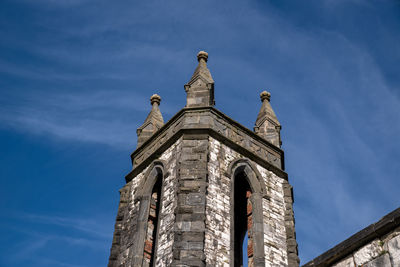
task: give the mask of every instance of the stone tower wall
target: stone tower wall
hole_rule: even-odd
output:
[[[133,262],[135,252],[133,248],[138,238],[139,233],[144,230],[138,228],[139,209],[141,201],[138,197],[141,188],[144,184],[146,180],[146,175],[150,171],[151,165],[142,171],[133,179],[120,190],[120,202],[116,222],[113,242],[110,259],[109,266],[135,266]],[[175,216],[174,212],[177,205],[176,192],[177,184],[176,177],[177,155],[181,149],[182,140],[179,139],[158,158],[164,162],[164,175],[162,187],[162,199],[159,217],[160,218],[158,230],[158,245],[156,249],[157,261],[155,266],[170,266],[173,258],[172,250],[172,246],[174,238],[174,228]]]
[[[231,225],[230,220],[230,210],[232,203],[230,198],[231,192],[230,164],[236,160],[243,158],[244,156],[215,139],[210,136],[209,141],[208,186],[206,200],[206,222],[205,249],[206,261],[209,266],[229,266],[231,249],[230,247],[231,239],[230,229]],[[262,207],[263,221],[262,225],[254,225],[254,227],[261,227],[263,232],[265,262],[266,266],[288,266],[288,238],[285,219],[288,204],[291,209],[292,199],[286,197],[284,188],[287,183],[285,179],[279,177],[272,172],[253,162],[252,163],[257,168],[262,177],[266,186],[266,191],[267,195],[262,199]],[[294,228],[288,230],[293,232]]]
[[[182,139],[182,149],[179,158],[179,165],[176,179],[178,183],[177,193],[178,201],[178,205],[175,211],[176,215],[174,245],[173,243],[174,260],[172,266],[204,266],[204,246],[205,224],[205,196],[207,173],[207,162],[208,140],[207,135],[184,135]]]
[[[139,208],[140,202],[135,202],[132,197],[136,195],[139,184],[144,180],[144,176],[147,171],[147,167],[133,180],[125,185],[120,191],[120,200],[115,226],[114,235],[108,267],[117,266],[123,266],[128,264],[129,260],[130,250],[133,243],[130,237],[134,236],[137,231],[137,226],[136,222],[139,214]]]
[[[164,166],[164,174],[161,195],[162,199],[159,216],[158,237],[156,251],[156,266],[173,266],[181,264],[189,264],[188,260],[193,253],[208,266],[230,266],[231,240],[231,184],[230,167],[233,162],[245,156],[210,136],[194,135],[184,135],[159,156],[155,161],[161,161]],[[286,221],[287,207],[291,210],[292,202],[291,196],[288,197],[285,188],[288,184],[286,179],[281,177],[252,161],[264,182],[266,195],[262,200],[263,225],[253,225],[263,230],[264,253],[266,266],[293,266],[288,264],[288,232],[294,232],[294,228],[288,230]],[[152,164],[138,174],[120,190],[121,196],[109,266],[131,266],[134,262],[134,245],[137,241],[139,233],[144,230],[138,227],[137,222],[139,217],[141,200],[138,196],[151,170]],[[202,263],[196,263],[198,267]]]
[[[206,224],[205,245],[206,263],[211,266],[229,266],[230,258],[230,204],[230,195],[231,191],[230,178],[225,173],[230,162],[234,160],[238,155],[228,153],[221,147],[221,143],[210,137],[209,144],[210,150],[208,168],[208,185],[206,199]]]
[[[158,246],[156,252],[156,260],[157,258],[156,266],[170,266],[173,260],[173,251],[172,251],[174,239],[175,210],[177,206],[176,190],[178,185],[177,182],[177,167],[179,163],[178,160],[182,145],[182,139],[180,139],[166,151],[161,155],[160,159],[166,163],[162,192],[162,198],[160,214],[160,221],[158,237]]]

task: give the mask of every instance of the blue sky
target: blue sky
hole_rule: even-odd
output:
[[[260,106],[259,93],[267,88],[272,94],[272,105],[282,125],[283,146],[290,182],[294,186],[297,239],[303,264],[399,206],[400,170],[400,78],[398,74],[400,58],[400,2],[387,0],[373,1],[354,0],[264,1],[186,1],[22,0],[3,0],[0,4],[0,205],[0,247],[0,266],[53,266],[58,267],[105,266],[108,258],[119,197],[118,189],[124,185],[124,176],[131,168],[129,156],[136,146],[136,128],[141,125],[150,109],[149,98],[154,92],[162,96],[161,110],[166,121],[185,105],[184,84],[188,81],[196,66],[196,54],[200,49],[209,52],[209,67],[215,81],[216,107],[249,128],[253,127]]]

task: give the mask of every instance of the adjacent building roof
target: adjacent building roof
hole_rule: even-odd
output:
[[[303,267],[321,267],[330,266],[335,263],[343,259],[358,249],[367,244],[373,240],[381,237],[389,233],[396,228],[400,226],[400,207],[382,218],[377,222],[370,225],[334,247],[302,266]]]

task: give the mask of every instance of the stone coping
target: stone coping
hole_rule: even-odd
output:
[[[335,246],[319,256],[302,266],[303,267],[322,267],[329,266],[343,259],[349,255],[353,252],[375,239],[383,236],[393,230],[400,225],[400,208],[399,208],[382,217],[378,222],[372,224],[353,235],[349,238]]]
[[[183,108],[155,133],[131,154],[133,169],[126,177],[127,182],[132,180],[133,176],[137,173],[153,160],[169,146],[184,134],[208,134],[236,149],[241,152],[247,157],[259,163],[274,172],[281,177],[287,179],[287,175],[284,171],[284,151],[270,143],[250,130],[213,107],[205,107]]]
[[[239,128],[244,131],[253,138],[256,139],[272,149],[276,150],[278,152],[283,154],[283,150],[269,142],[238,122],[234,120],[222,112],[211,106],[206,107],[202,107],[184,108],[177,113],[167,122],[151,137],[135,150],[131,153],[131,158],[134,158],[141,150],[145,149],[146,145],[149,143],[169,127],[182,116],[185,112],[190,111],[196,111],[209,110],[219,115],[233,125]]]

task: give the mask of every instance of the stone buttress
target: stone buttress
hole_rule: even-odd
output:
[[[202,51],[198,55],[198,66],[189,82],[185,87],[187,94],[187,105],[164,124],[158,106],[160,102],[160,96],[152,96],[152,110],[142,127],[138,131],[138,148],[131,154],[133,169],[126,177],[126,184],[120,191],[120,200],[109,262],[110,266],[241,266],[246,259],[249,266],[298,266],[297,245],[295,237],[292,188],[284,171],[284,155],[280,147],[280,125],[269,103],[263,103],[256,124],[256,132],[251,131],[214,108],[214,82],[207,65],[208,54]],[[242,251],[243,240],[247,240],[247,251]],[[261,96],[262,102],[266,100],[264,92]]]

